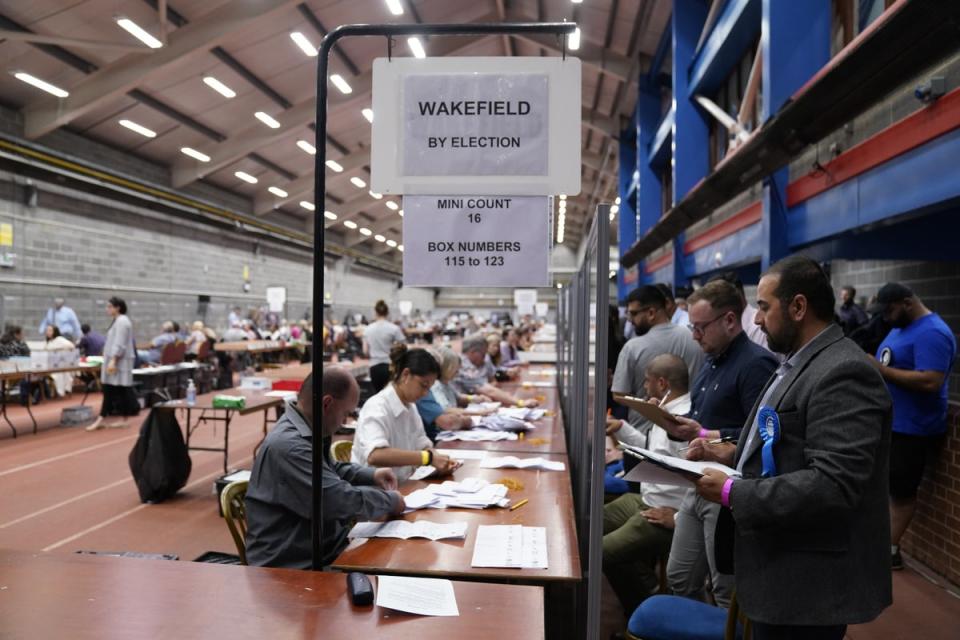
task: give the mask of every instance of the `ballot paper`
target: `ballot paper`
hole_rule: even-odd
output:
[[[441,449],[434,449],[435,453],[447,456],[459,460],[481,460],[486,456],[487,452],[483,450],[462,449]]]
[[[504,431],[513,432],[534,430],[537,426],[523,418],[520,418],[500,413],[481,417],[474,417],[474,426],[494,431]]]
[[[396,538],[400,539],[425,538],[435,541],[443,539],[462,539],[466,538],[467,522],[451,523],[436,523],[424,520],[413,522],[402,520],[392,520],[384,522],[361,522],[356,524],[347,536],[351,538]]]
[[[431,465],[424,465],[417,468],[409,478],[411,480],[421,480],[430,476],[436,472],[436,468]]]
[[[503,407],[498,410],[496,415],[505,416],[521,420],[530,421],[540,420],[546,413],[545,409],[540,409],[521,407]]]
[[[433,616],[459,616],[459,613],[452,582],[444,579],[414,578],[394,576],[377,576],[376,606],[414,614]]]
[[[282,390],[272,390],[264,393],[264,397],[275,397],[283,399],[286,401],[291,401],[296,399],[298,394],[296,391]]]
[[[228,475],[223,477],[221,480],[226,483],[230,483],[238,481],[249,481],[251,476],[251,470],[240,469]]]
[[[525,381],[520,384],[524,388],[552,388],[556,386],[556,382],[540,381]]]
[[[437,442],[461,441],[470,442],[498,441],[517,440],[518,434],[508,431],[494,431],[486,429],[474,429],[465,431],[440,431],[437,435]]]
[[[531,457],[521,458],[513,456],[496,457],[492,456],[486,456],[480,463],[480,468],[505,468],[536,469],[556,471],[562,471],[566,468],[564,463],[559,461],[551,461],[541,457]]]
[[[506,497],[508,488],[501,484],[492,484],[483,478],[468,478],[458,482],[449,480],[439,484],[430,484],[425,487],[414,491],[403,497],[408,511],[426,508],[459,508],[482,509],[489,507],[508,507],[511,501]]]
[[[548,569],[546,538],[546,527],[526,527],[519,525],[480,525],[478,529],[471,566],[476,567],[541,569]]]
[[[481,403],[471,403],[463,410],[468,413],[488,413],[496,410],[501,406],[501,402],[485,402]]]
[[[631,477],[632,472],[624,477],[627,481],[653,482],[678,486],[692,486],[691,477],[698,477],[703,475],[705,469],[711,468],[719,470],[731,477],[740,477],[740,472],[720,463],[709,461],[692,461],[677,457],[657,453],[641,448],[621,443],[617,445],[626,452],[644,461],[635,468],[643,467],[647,465],[659,467],[659,472],[647,467],[635,476]],[[645,479],[639,479],[642,475]]]

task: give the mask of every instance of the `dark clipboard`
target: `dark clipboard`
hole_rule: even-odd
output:
[[[640,414],[646,419],[670,432],[673,427],[682,424],[675,416],[657,405],[636,397],[625,394],[614,393],[613,396],[614,401],[635,411]]]

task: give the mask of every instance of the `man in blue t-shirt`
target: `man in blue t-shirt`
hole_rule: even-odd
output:
[[[878,306],[882,306],[884,319],[893,327],[879,347],[876,355],[879,371],[886,382],[893,401],[893,418],[890,468],[891,552],[893,569],[902,569],[899,543],[914,514],[917,494],[927,457],[946,429],[947,397],[948,378],[956,355],[956,342],[952,331],[939,315],[930,311],[908,287],[898,283],[888,283],[881,288],[877,297]]]

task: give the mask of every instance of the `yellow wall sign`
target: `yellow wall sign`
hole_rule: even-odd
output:
[[[0,246],[7,247],[13,247],[13,226],[9,223],[0,223]]]

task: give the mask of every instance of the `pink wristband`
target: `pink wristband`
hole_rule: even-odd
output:
[[[734,479],[730,477],[728,477],[723,486],[721,490],[721,502],[722,506],[730,508],[730,494]]]
[[[703,438],[709,438],[709,432],[706,428],[702,427],[701,426],[699,433],[698,432],[698,437]]]

